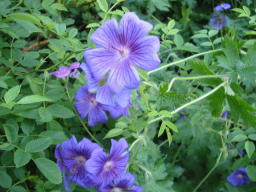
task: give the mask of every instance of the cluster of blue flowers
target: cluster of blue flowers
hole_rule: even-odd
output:
[[[121,18],[119,26],[117,20],[115,19],[108,20],[91,35],[91,40],[96,44],[96,48],[87,49],[84,53],[85,62],[81,64],[80,68],[83,70],[86,75],[87,84],[82,86],[77,92],[75,98],[75,106],[81,118],[83,119],[88,115],[88,123],[91,127],[97,124],[106,122],[108,119],[106,112],[108,112],[112,118],[116,118],[122,115],[128,116],[129,112],[128,108],[131,106],[130,97],[131,99],[131,90],[137,89],[140,83],[140,79],[135,67],[148,71],[155,69],[161,63],[157,53],[160,47],[159,37],[147,35],[153,26],[149,23],[139,19],[134,13],[128,12]]]
[[[222,3],[218,5],[213,9],[216,11],[211,17],[210,22],[213,26],[214,26],[216,30],[220,30],[225,26],[227,25],[227,16],[223,14],[222,15],[222,11],[226,10],[231,8],[231,5],[227,3]]]
[[[66,190],[70,190],[70,186],[69,183],[71,182],[75,183],[80,186],[87,189],[95,187],[99,192],[142,192],[143,188],[134,184],[135,183],[135,179],[133,175],[125,172],[129,158],[129,153],[127,152],[128,144],[124,138],[117,141],[115,140],[111,140],[111,148],[109,153],[105,153],[101,147],[97,144],[93,142],[86,138],[83,139],[78,143],[74,135],[70,140],[65,141],[61,144],[56,146],[55,152],[55,156],[57,160],[57,164],[61,170],[63,174],[64,185]]]

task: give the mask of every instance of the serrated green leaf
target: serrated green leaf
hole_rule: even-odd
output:
[[[43,175],[51,182],[55,184],[60,184],[62,182],[62,178],[61,173],[59,168],[56,164],[56,163],[48,159],[44,158],[37,158],[39,159],[35,159],[34,161],[36,165]]]
[[[50,98],[39,95],[28,95],[30,96],[26,96],[21,99],[16,103],[19,104],[30,104],[40,102],[52,102],[52,100]]]
[[[17,167],[21,167],[25,165],[31,160],[31,156],[30,153],[28,153],[21,149],[19,149],[15,151],[14,154],[14,162],[16,166]]]
[[[19,94],[20,90],[20,86],[18,86],[20,85],[16,86],[10,89],[5,93],[4,98],[6,103],[9,103],[13,101]]]
[[[28,152],[38,152],[42,151],[46,149],[52,144],[52,140],[49,138],[39,138],[41,139],[36,139],[31,141],[26,144],[25,151]]]
[[[251,157],[253,154],[255,150],[255,146],[253,142],[249,141],[246,141],[245,144],[245,149],[249,158],[251,158]]]

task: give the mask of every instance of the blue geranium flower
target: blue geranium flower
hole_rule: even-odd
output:
[[[95,185],[102,186],[109,184],[115,179],[123,175],[126,169],[127,164],[129,159],[129,153],[126,151],[128,147],[128,143],[123,138],[118,141],[112,139],[111,142],[111,149],[109,154],[107,154],[102,150],[95,150],[91,157],[86,163],[86,168],[91,175],[93,175],[92,179],[95,184]]]
[[[228,182],[232,184],[234,186],[241,186],[241,185],[250,183],[250,180],[247,174],[246,169],[247,168],[240,168],[236,170],[230,174],[227,178]]]
[[[218,5],[214,8],[215,11],[219,11],[226,10],[231,8],[231,5],[228,3],[222,3]]]
[[[74,135],[70,140],[65,141],[61,144],[56,146],[55,153],[55,157],[57,160],[57,164],[60,168],[63,174],[64,184],[66,190],[70,190],[69,183],[69,182],[73,182],[85,188],[90,188],[94,186],[86,169],[85,166],[86,161],[91,157],[93,151],[97,149],[100,149],[99,145],[96,144],[85,138],[79,142],[78,143]]]
[[[117,93],[121,92],[124,88],[129,89],[136,89],[139,85],[139,75],[135,68],[136,67],[149,71],[157,68],[160,63],[157,53],[160,47],[160,43],[158,37],[154,36],[146,36],[153,26],[149,23],[139,19],[134,13],[128,12],[122,18],[119,25],[115,19],[112,19],[106,22],[92,34],[91,39],[97,46],[96,48],[86,50],[84,54],[86,61],[90,68],[94,78],[98,81],[105,79],[108,86],[113,92]]]
[[[227,17],[225,15],[221,14],[213,14],[211,17],[210,22],[215,28],[216,30],[220,30],[225,26],[227,25]]]
[[[100,187],[99,191],[102,192],[142,192],[143,188],[139,186],[135,185],[134,186],[135,180],[135,179],[133,175],[128,173],[126,174],[121,175],[123,176],[118,177],[115,179],[110,183],[101,187]]]

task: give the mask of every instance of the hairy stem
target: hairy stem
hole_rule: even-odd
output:
[[[218,78],[225,77],[225,75],[204,75],[200,76],[186,77],[174,77],[169,84],[167,92],[168,92],[170,91],[172,87],[174,82],[177,80],[192,80],[203,79],[214,78]]]
[[[217,167],[218,166],[221,159],[222,155],[223,152],[221,151],[217,159],[215,164],[212,168],[207,174],[200,182],[193,191],[194,192],[196,192],[207,179]]]
[[[208,54],[218,52],[223,50],[221,49],[214,49],[216,50],[212,50],[196,54],[186,58],[176,61],[170,63],[166,65],[160,67],[154,70],[148,72],[148,76],[149,75],[151,74],[159,71],[166,68],[177,64],[182,63],[184,62],[200,56]]]

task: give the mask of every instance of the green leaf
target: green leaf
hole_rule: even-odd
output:
[[[0,170],[0,186],[4,188],[7,188],[11,187],[12,183],[12,180],[10,176],[4,171]]]
[[[46,149],[52,144],[52,140],[49,138],[39,138],[41,139],[36,139],[31,141],[26,144],[25,151],[28,152],[38,152],[42,151]]]
[[[30,96],[26,96],[21,99],[16,103],[19,104],[28,104],[40,102],[52,102],[52,100],[50,98],[39,95],[28,95]]]
[[[16,86],[10,89],[5,93],[4,98],[6,103],[9,103],[13,101],[19,94],[20,90],[20,86],[18,86],[20,85]]]
[[[6,17],[9,18],[7,17],[14,19],[18,19],[26,21],[40,26],[41,25],[40,20],[31,14],[23,13],[13,13],[11,14],[10,14]]]
[[[62,4],[58,3],[53,3],[51,6],[52,8],[57,10],[64,11],[68,11],[66,7]]]
[[[239,134],[237,135],[233,138],[232,138],[231,142],[239,142],[243,141],[247,139],[247,136],[243,134]]]
[[[176,125],[169,121],[167,121],[165,122],[168,127],[175,132],[178,132],[178,130],[176,126]]]
[[[52,115],[48,109],[42,107],[38,109],[39,116],[41,121],[44,122],[48,122],[52,121],[53,118]]]
[[[107,12],[108,10],[108,4],[106,0],[97,0],[97,2],[99,6],[102,11]]]
[[[4,127],[5,134],[7,138],[7,139],[10,143],[14,143],[16,142],[18,133],[19,127],[11,124],[5,124]]]
[[[166,129],[167,137],[169,145],[172,143],[172,137],[171,133],[169,129]]]
[[[162,123],[159,130],[158,135],[159,138],[164,132],[166,128],[166,124],[165,121],[162,121]]]
[[[249,141],[246,141],[245,144],[245,149],[249,158],[251,158],[251,157],[253,154],[255,150],[255,146],[253,142]]]
[[[60,170],[58,166],[52,161],[48,159],[44,158],[37,158],[39,159],[35,159],[34,161],[36,165],[43,175],[51,182],[55,184],[60,184],[62,182],[62,178]]]
[[[250,179],[251,180],[255,182],[256,180],[256,166],[252,165],[248,165],[250,166],[247,166],[246,170],[248,175]]]
[[[52,105],[47,108],[51,113],[53,117],[60,118],[70,118],[75,116],[75,115],[71,110],[67,108],[62,105],[58,104],[54,104]]]
[[[123,129],[117,128],[113,129],[112,129],[109,131],[108,132],[104,138],[104,139],[108,138],[112,138],[120,135],[123,133]]]
[[[20,149],[19,149],[15,151],[14,154],[14,162],[16,166],[17,167],[21,167],[25,165],[31,160],[31,156],[30,153],[26,153],[24,150]]]
[[[248,138],[252,140],[256,141],[256,134],[251,134],[247,136],[249,137]]]

